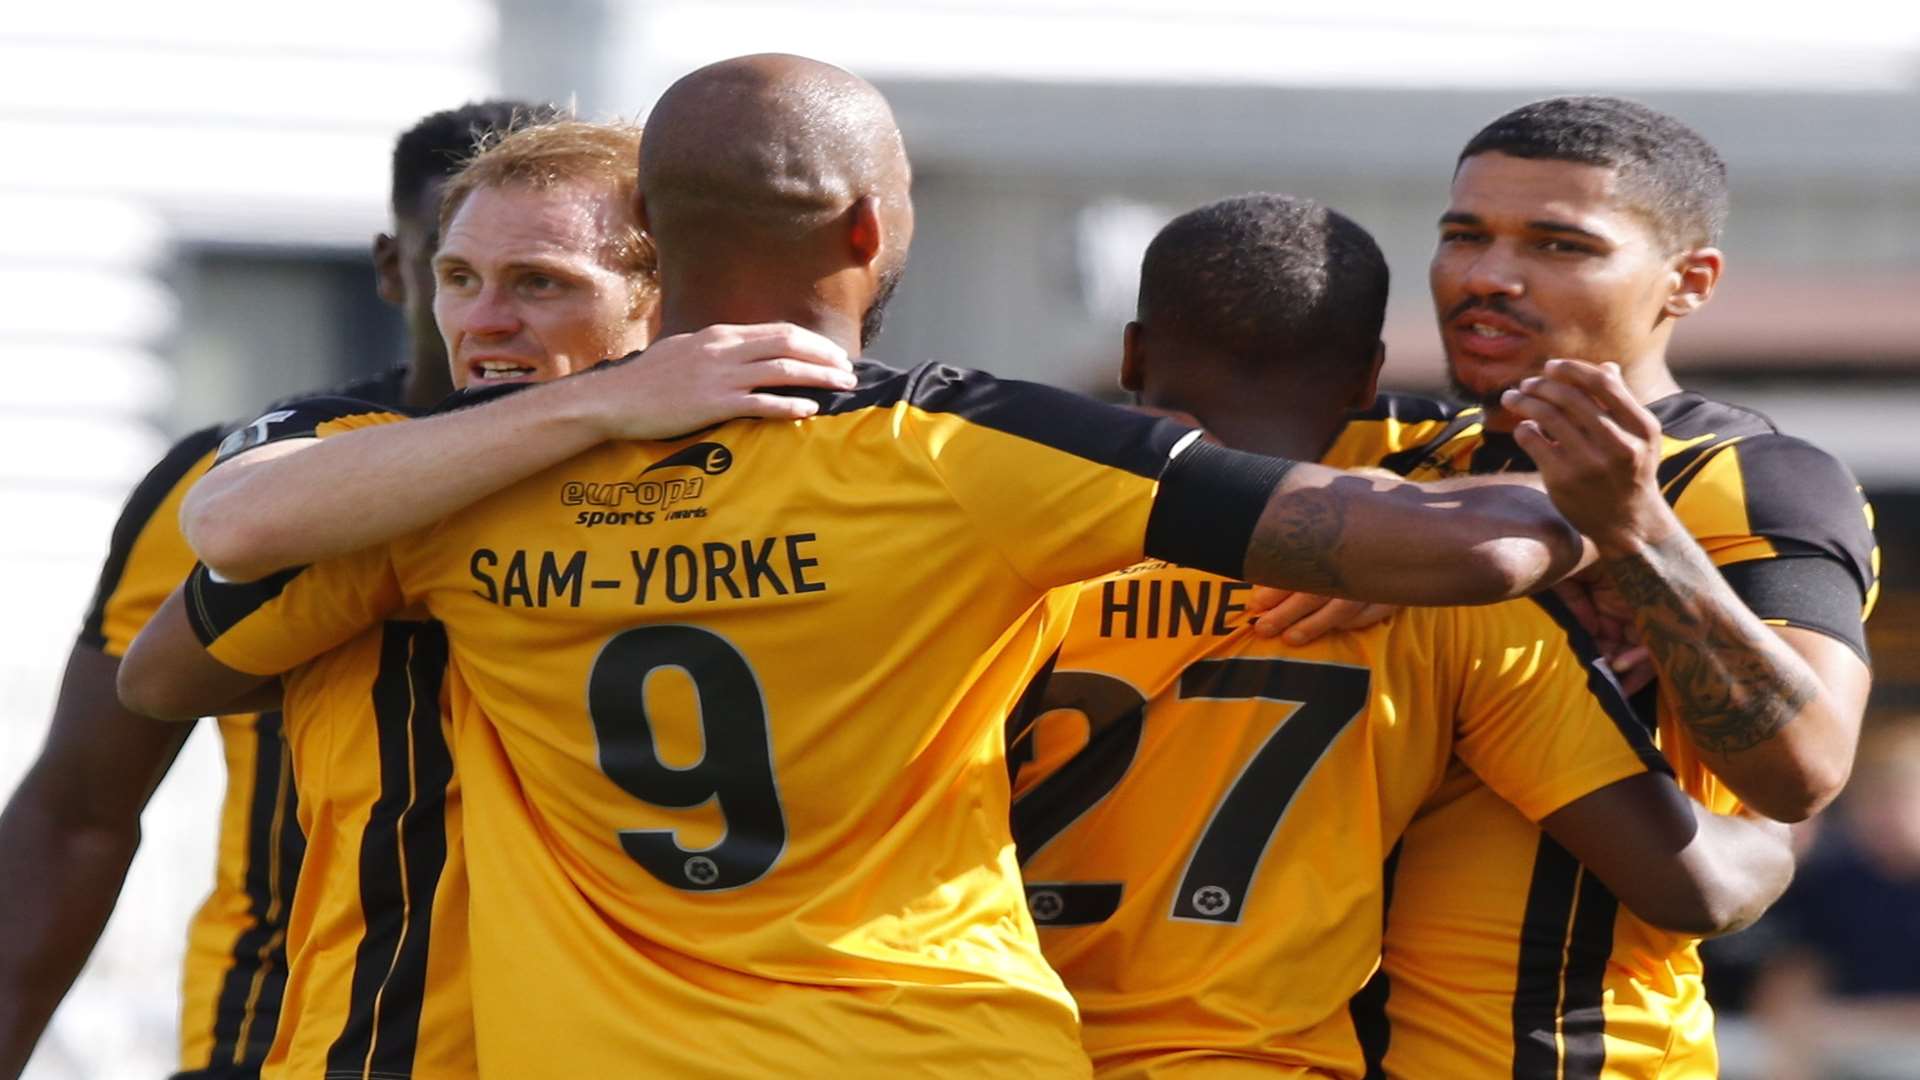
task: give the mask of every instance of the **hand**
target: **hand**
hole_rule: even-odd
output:
[[[1558,511],[1608,555],[1665,538],[1677,525],[1659,491],[1656,474],[1662,451],[1660,422],[1631,396],[1615,364],[1598,365],[1569,360],[1550,360],[1541,375],[1528,378],[1502,396],[1501,405],[1522,419],[1513,433],[1518,445],[1532,457]]]
[[[610,439],[665,439],[733,418],[800,419],[814,415],[820,406],[807,398],[762,392],[771,388],[853,389],[857,382],[845,350],[818,333],[785,322],[754,325],[719,325],[660,339],[643,352],[596,368],[576,383],[594,417]]]
[[[1255,585],[1247,606],[1256,635],[1269,638],[1282,636],[1289,645],[1306,645],[1331,632],[1363,629],[1385,621],[1399,610],[1399,606],[1325,597]]]
[[[1591,569],[1557,584],[1553,590],[1591,637],[1624,692],[1631,697],[1658,677],[1650,653],[1640,642],[1640,635],[1631,610],[1601,571]]]

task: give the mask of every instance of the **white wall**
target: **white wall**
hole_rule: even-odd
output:
[[[433,0],[404,4],[341,0],[321,7],[203,0],[172,4],[69,0],[58,4],[9,4],[0,23],[0,144],[8,147],[0,181],[0,497],[0,559],[13,583],[0,625],[0,793],[10,793],[43,738],[57,683],[124,494],[164,450],[177,381],[168,351],[184,337],[173,288],[176,256],[196,244],[213,243],[292,249],[359,247],[384,224],[390,140],[419,116],[492,91],[493,9],[481,0]],[[179,959],[186,919],[209,883],[222,769],[212,736],[197,733],[147,812],[145,841],[107,934],[28,1069],[31,1080],[163,1076],[174,1068]]]

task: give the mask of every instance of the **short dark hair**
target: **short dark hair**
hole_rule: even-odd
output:
[[[1455,167],[1476,155],[1495,152],[1522,158],[1558,160],[1605,167],[1614,171],[1627,198],[1648,215],[1664,243],[1675,249],[1717,244],[1724,226],[1729,203],[1725,161],[1699,133],[1677,119],[1635,101],[1605,96],[1568,96],[1535,101],[1504,114],[1479,131],[1462,150]]]
[[[1292,373],[1327,382],[1365,377],[1371,371],[1383,325],[1389,285],[1389,266],[1372,236],[1349,218],[1308,198],[1258,192],[1215,202],[1175,217],[1149,244],[1142,266],[1137,316],[1144,325],[1219,351],[1250,367],[1286,366]]]
[[[521,127],[550,122],[565,115],[559,107],[512,100],[490,100],[470,103],[426,116],[396,139],[392,159],[391,203],[395,213],[413,213],[420,196],[432,181],[452,176],[473,156],[485,141]]]

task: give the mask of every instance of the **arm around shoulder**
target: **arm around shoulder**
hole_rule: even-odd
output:
[[[226,711],[265,681],[262,677],[235,671],[209,656],[188,620],[183,588],[174,591],[134,641],[119,666],[116,681],[120,704],[133,713],[162,720],[188,721]]]
[[[1257,582],[1380,603],[1443,605],[1490,603],[1534,592],[1571,572],[1584,557],[1584,542],[1541,492],[1520,484],[1488,482],[1439,488],[1372,475],[1362,476],[1305,464],[1293,468],[1271,496],[1246,549],[1246,577]]]

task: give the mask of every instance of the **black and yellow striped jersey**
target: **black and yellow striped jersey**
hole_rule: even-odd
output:
[[[735,421],[665,443],[610,443],[538,474],[413,537],[272,581],[243,603],[197,578],[203,638],[224,664],[257,674],[285,670],[406,603],[419,602],[447,628],[460,780],[469,844],[474,1002],[482,1070],[507,1075],[621,1075],[643,1062],[657,1075],[1071,1076],[1087,1072],[1071,1000],[1039,953],[1009,835],[1003,718],[1060,639],[1070,600],[1048,590],[1137,562],[1154,543],[1156,501],[1201,502],[1181,481],[1194,431],[1043,387],[930,365],[905,372],[863,363],[859,389],[824,396],[821,414],[803,422]],[[1207,521],[1191,520],[1219,549],[1242,553],[1272,481]]]
[[[214,1069],[257,1069],[272,1043],[285,977],[284,926],[304,844],[295,820],[278,713],[223,715],[216,720],[228,777],[221,809],[213,887],[189,923],[181,989],[180,1068],[183,1072]],[[222,432],[211,427],[181,439],[134,489],[115,527],[107,560],[80,636],[81,643],[117,658],[193,567],[194,557],[178,527],[178,508],[187,490],[210,466]]]
[[[317,1076],[449,1080],[477,1076],[467,970],[466,890],[459,796],[443,699],[448,644],[438,623],[395,619],[284,675],[283,715],[307,847],[288,927],[288,978],[280,1032],[262,1073],[268,1080]]]
[[[1387,1075],[1646,1078],[1713,1076],[1717,1061],[1695,940],[1654,929],[1622,908],[1601,884],[1459,763],[1409,826],[1394,868],[1383,967],[1361,1010],[1379,1030]],[[1878,557],[1867,503],[1846,467],[1814,446],[1782,434],[1761,415],[1691,393],[1678,393],[1648,405],[1664,427],[1660,487],[1678,516],[1744,601],[1766,622],[1827,633],[1865,655],[1863,623],[1877,594]],[[1478,409],[1453,409],[1421,399],[1394,396],[1352,421],[1327,457],[1331,465],[1383,464],[1416,480],[1533,468],[1509,436],[1483,430]],[[1634,701],[1686,791],[1717,812],[1731,812],[1739,802],[1698,760],[1671,699],[1655,686]]]
[[[443,696],[448,651],[444,630],[431,620],[393,619],[283,674],[282,725],[307,848],[287,928],[288,973],[279,1034],[261,1072],[269,1080],[315,1076],[455,1080],[476,1075],[466,924],[467,893],[459,793]],[[320,397],[295,403],[227,436],[219,462],[280,438],[318,438],[405,419],[404,412],[348,398]],[[198,596],[245,599],[250,588],[201,589]],[[210,610],[202,604],[188,616],[204,632]]]
[[[282,736],[280,713],[226,715],[216,719],[228,778],[223,799],[213,888],[191,920],[183,972],[179,1068],[184,1072],[258,1069],[272,1044],[285,983],[285,927],[303,850]],[[194,557],[178,527],[179,506],[187,491],[211,465],[225,432],[217,426],[192,433],[176,443],[130,494],[113,531],[109,551],[79,637],[80,644],[117,658],[194,566]],[[373,400],[398,401],[402,371],[345,386],[339,392]]]
[[[1255,636],[1242,615],[1246,584],[1150,562],[1081,586],[1068,638],[1025,718],[1010,728],[1015,776],[1014,826],[1043,950],[1081,1006],[1084,1041],[1100,1077],[1251,1076],[1360,1077],[1364,1053],[1347,1005],[1378,963],[1384,910],[1381,866],[1455,755],[1533,821],[1626,776],[1668,769],[1570,614],[1549,597],[1475,608],[1414,608],[1381,625],[1299,646]]]

